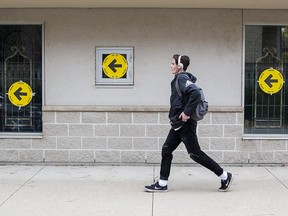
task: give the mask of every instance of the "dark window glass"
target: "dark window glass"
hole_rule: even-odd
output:
[[[245,27],[245,84],[244,119],[244,134],[288,134],[288,119],[286,115],[287,111],[288,103],[287,87],[286,83],[288,54],[287,46],[288,38],[288,26],[267,26],[249,25]]]
[[[13,132],[17,133],[34,132],[42,132],[42,25],[0,25],[0,112],[1,110],[0,132]],[[25,88],[22,83],[29,87],[30,91]]]

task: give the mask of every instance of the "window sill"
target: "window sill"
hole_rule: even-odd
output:
[[[280,140],[283,139],[288,139],[288,134],[268,134],[270,135],[266,134],[250,134],[252,135],[245,134],[247,135],[243,135],[242,139],[245,140],[253,140],[270,139]]]
[[[0,133],[0,138],[4,138],[17,139],[30,138],[28,139],[32,138],[35,139],[39,139],[43,138],[43,133],[19,133],[15,132],[17,133]]]

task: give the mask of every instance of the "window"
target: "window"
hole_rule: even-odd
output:
[[[1,115],[0,128],[0,133],[37,133],[42,132],[42,25],[0,25],[0,84],[0,111]]]
[[[109,86],[133,86],[133,47],[96,47],[96,85]]]
[[[287,50],[288,34],[288,26],[248,25],[245,28],[245,85],[244,108],[244,134],[288,134],[288,98],[286,80],[287,74],[288,48]]]

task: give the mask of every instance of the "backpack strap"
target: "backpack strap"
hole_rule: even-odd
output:
[[[178,75],[175,82],[177,82],[175,84],[176,90],[180,98],[182,98],[182,93],[179,86],[179,82],[178,78],[179,80],[179,75]],[[186,74],[182,74],[189,79],[190,80],[189,76]]]

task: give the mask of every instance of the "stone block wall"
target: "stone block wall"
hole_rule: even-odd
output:
[[[94,109],[80,108],[47,108],[43,110],[43,137],[17,138],[0,138],[0,162],[20,163],[64,163],[83,164],[87,163],[98,164],[104,163],[121,164],[149,164],[160,163],[161,155],[161,149],[170,128],[168,121],[168,108],[162,108],[153,109],[145,107],[140,109],[132,108],[125,108],[125,111],[118,108],[113,109],[101,108]],[[230,164],[283,164],[288,163],[288,149],[286,140],[270,139],[243,139],[243,116],[241,108],[212,108],[203,121],[198,122],[198,137],[200,145],[204,151],[219,163]],[[173,163],[194,163],[189,157],[183,144],[180,145],[174,154]]]

